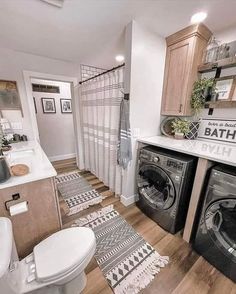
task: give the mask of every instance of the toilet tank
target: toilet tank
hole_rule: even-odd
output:
[[[9,294],[14,294],[19,293],[18,286],[16,282],[18,279],[18,270],[9,270],[12,266],[14,260],[14,264],[18,265],[18,257],[13,236],[12,225],[11,220],[5,217],[0,217],[0,293]]]
[[[0,241],[1,239],[0,246],[0,279],[2,278],[4,274],[8,271],[9,266],[11,262],[12,254],[13,242],[13,238],[12,225],[10,219],[9,219],[5,217],[0,217]]]

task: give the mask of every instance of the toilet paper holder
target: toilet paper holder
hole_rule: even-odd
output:
[[[9,211],[9,207],[8,204],[19,199],[20,199],[20,195],[21,194],[17,193],[12,195],[12,199],[10,200],[5,201],[5,207],[7,211]],[[28,202],[27,203],[28,205]]]

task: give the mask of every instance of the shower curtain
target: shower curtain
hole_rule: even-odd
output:
[[[82,127],[84,144],[85,164],[85,169],[90,171],[94,174],[106,185],[114,192],[119,195],[121,194],[121,188],[122,182],[121,169],[117,163],[117,149],[120,112],[120,104],[123,97],[124,96],[123,91],[124,84],[123,79],[124,71],[124,67],[122,67],[103,75],[83,83],[81,89],[80,103],[82,110]]]

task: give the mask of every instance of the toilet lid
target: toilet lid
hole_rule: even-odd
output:
[[[68,273],[80,265],[95,245],[96,242],[94,233],[91,229],[83,227],[73,227],[71,228],[65,229],[55,233],[38,244],[33,250],[36,268],[36,272],[37,280],[42,282],[48,281],[59,278],[65,274]]]

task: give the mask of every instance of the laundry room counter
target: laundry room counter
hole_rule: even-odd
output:
[[[188,139],[179,140],[163,136],[152,136],[154,137],[141,138],[137,140],[142,143],[160,147],[191,155],[213,161],[233,166],[236,166],[236,144],[224,143],[216,142],[212,141],[198,140],[186,140]]]
[[[198,157],[198,162],[193,185],[188,211],[183,234],[183,239],[188,242],[191,242],[194,234],[193,234],[195,227],[196,222],[195,221],[198,215],[198,208],[202,200],[201,195],[205,182],[206,176],[210,168],[216,163],[222,163],[227,165],[236,166],[236,144],[224,143],[210,141],[200,140],[178,140],[173,138],[169,138],[164,136],[153,136],[155,137],[139,138],[138,142],[144,144],[161,147],[167,149],[191,155]],[[140,144],[139,148],[142,148],[141,144]]]

